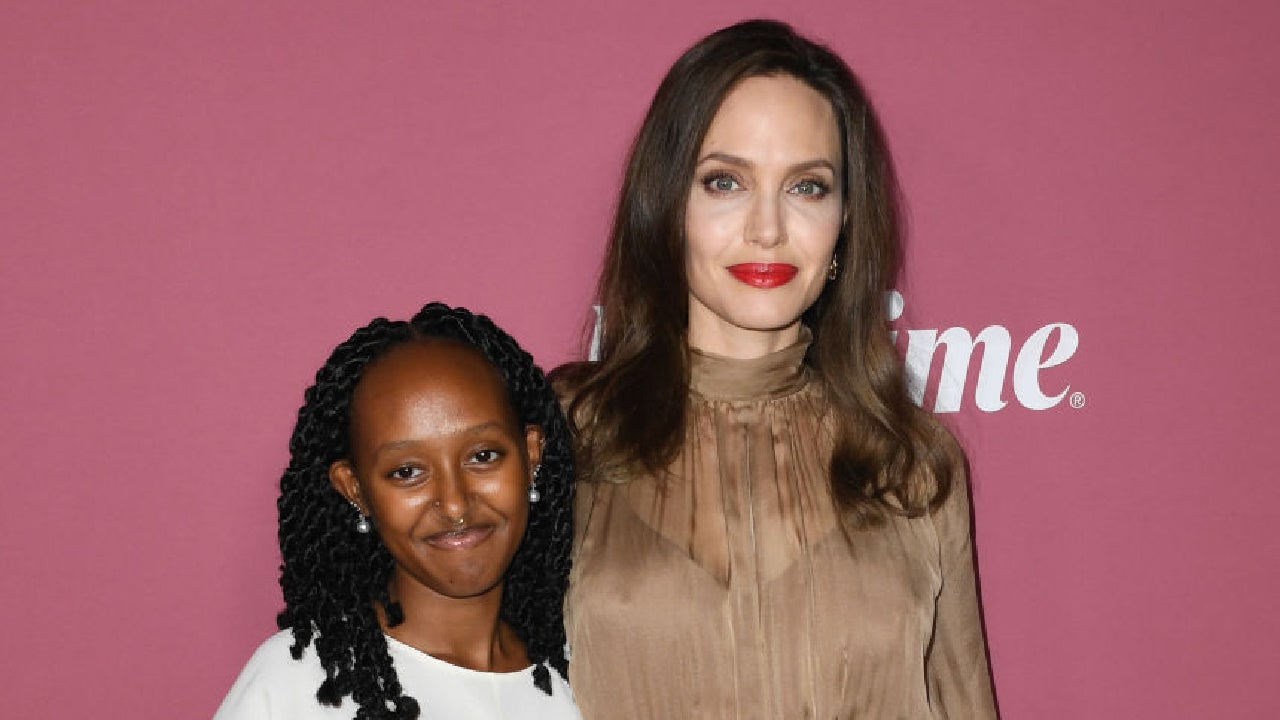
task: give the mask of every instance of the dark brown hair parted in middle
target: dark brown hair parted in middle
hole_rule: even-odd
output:
[[[703,139],[724,97],[745,78],[768,75],[792,75],[830,100],[842,145],[844,223],[834,251],[842,270],[803,316],[814,337],[806,359],[823,385],[835,416],[837,437],[831,464],[832,491],[852,528],[880,525],[888,511],[919,515],[943,502],[964,460],[956,442],[934,418],[909,401],[902,360],[890,340],[883,302],[897,274],[900,257],[895,180],[882,132],[859,81],[838,56],[777,21],[750,20],[719,30],[694,45],[679,58],[660,84],[630,153],[598,289],[603,308],[599,362],[570,365],[557,370],[557,384],[567,390],[570,419],[578,437],[580,477],[586,480],[620,479],[633,472],[659,473],[675,459],[684,439],[690,367],[686,338],[689,288],[685,272],[685,207]]]

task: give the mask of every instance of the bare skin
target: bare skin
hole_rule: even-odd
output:
[[[705,136],[686,204],[686,272],[689,283],[688,342],[697,349],[740,359],[759,357],[793,344],[799,336],[801,316],[816,301],[826,281],[843,218],[841,138],[830,102],[815,90],[789,75],[746,78],[725,97]]]
[[[397,347],[369,367],[354,391],[351,418],[351,457],[332,463],[329,476],[335,488],[369,517],[396,564],[388,590],[404,611],[405,621],[391,628],[381,607],[376,608],[384,631],[392,638],[451,664],[486,672],[514,672],[529,666],[525,645],[499,616],[503,590],[502,577],[525,532],[532,467],[541,457],[542,429],[519,424],[500,375],[477,350],[461,343],[429,339]]]

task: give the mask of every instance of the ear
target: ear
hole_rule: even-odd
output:
[[[349,460],[344,459],[333,462],[330,466],[328,473],[330,481],[335,490],[350,502],[357,506],[362,514],[368,514],[362,500],[357,476]]]
[[[540,464],[542,460],[544,434],[541,426],[534,424],[530,424],[525,426],[527,455],[530,467]]]

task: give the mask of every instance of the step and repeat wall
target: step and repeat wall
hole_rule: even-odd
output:
[[[250,2],[130,1],[0,5],[0,242],[0,458],[6,474],[0,511],[1,717],[208,717],[279,610],[274,499],[301,393],[333,345],[376,314],[403,318],[432,298],[490,313],[549,367],[584,354],[593,321],[593,286],[628,144],[661,75],[683,49],[710,30],[750,16],[775,16],[830,44],[861,74],[883,119],[903,186],[909,265],[888,303],[899,347],[918,375],[912,392],[955,430],[970,452],[978,553],[992,664],[1004,717],[1042,720],[1252,718],[1280,715],[1271,680],[1279,666],[1280,498],[1272,451],[1280,424],[1279,323],[1280,236],[1276,5],[1260,2],[754,2]]]

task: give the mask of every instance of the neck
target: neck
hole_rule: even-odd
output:
[[[799,340],[801,325],[799,320],[783,328],[764,330],[751,330],[740,328],[727,328],[722,324],[700,323],[695,315],[691,314],[688,331],[688,342],[691,347],[703,352],[734,359],[753,359],[762,357],[795,344]]]
[[[514,672],[528,666],[528,660],[524,645],[512,629],[498,618],[503,590],[500,584],[480,595],[464,598],[454,598],[443,595],[410,578],[403,578],[398,568],[391,582],[391,596],[400,603],[404,613],[404,622],[389,628],[383,609],[375,604],[380,624],[387,635],[436,658],[461,667],[484,672]]]

